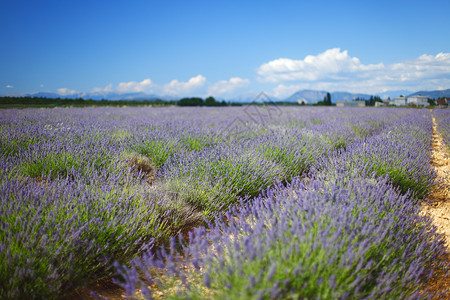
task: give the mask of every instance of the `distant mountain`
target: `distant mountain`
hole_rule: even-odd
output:
[[[327,93],[326,91],[308,90],[300,90],[290,96],[283,101],[292,102],[305,101],[310,104],[311,103],[316,103],[323,100]]]
[[[101,100],[103,99],[116,101],[117,100],[135,100],[139,101],[148,100],[153,100],[160,99],[160,97],[140,92],[134,93],[129,93],[121,94],[123,93],[105,92],[101,93],[95,92],[91,92],[93,93],[83,93],[82,98],[86,99]]]
[[[34,97],[51,98],[66,98],[66,96],[63,96],[56,93],[46,92],[39,92],[37,93],[27,94],[23,96]],[[70,98],[72,98],[71,96]]]
[[[257,95],[257,93],[253,92],[247,92],[249,93],[242,94],[235,96],[230,99],[233,102],[244,102],[248,103],[253,101]]]
[[[407,90],[397,90],[395,91],[388,91],[381,93],[377,93],[376,95],[383,99],[389,99],[387,98],[393,99],[396,97],[409,95],[410,94],[414,92]]]
[[[425,96],[431,98],[437,99],[443,97],[450,97],[450,89],[446,89],[447,90],[424,91],[419,91],[409,95],[406,97],[421,95],[421,96]]]
[[[369,100],[372,95],[359,93],[339,92],[335,92],[331,93],[331,99],[333,102],[338,101],[350,101],[355,99],[358,98],[362,100],[362,99]]]
[[[36,97],[53,98],[72,99],[81,98],[85,99],[102,100],[102,99],[109,100],[135,100],[139,101],[160,99],[167,100],[172,100],[172,98],[168,96],[161,96],[153,95],[142,93],[127,93],[101,92],[76,93],[68,95],[63,95],[55,93],[49,92],[36,92],[38,93],[18,94],[7,94],[4,96],[19,97]]]
[[[106,99],[107,100],[135,100],[139,101],[160,99],[165,100],[178,100],[184,97],[178,97],[162,95],[148,94],[140,92],[133,93],[99,92],[76,93],[69,95],[65,95],[49,92],[39,92],[35,93],[16,93],[7,94],[3,96],[19,97],[23,96],[32,97],[59,98],[63,98],[71,99],[78,98],[98,100]],[[264,92],[264,96],[274,102],[281,101],[292,102],[305,101],[309,104],[313,104],[323,100],[328,91],[318,90],[314,90],[304,89],[296,92],[290,96],[283,100]],[[420,91],[413,93],[407,90],[388,91],[381,93],[375,94],[383,99],[398,97],[401,95],[408,96],[421,95],[436,99],[442,97],[450,97],[450,89],[445,90],[425,91]],[[357,98],[369,100],[372,95],[359,93],[341,92],[331,92],[331,98],[332,102],[350,100]],[[222,100],[236,102],[245,102],[249,103],[255,101],[262,101],[258,97],[260,96],[260,92],[249,91],[249,92],[230,98],[215,97],[218,101]]]
[[[36,93],[10,93],[2,95],[0,96],[11,97],[33,97],[52,98],[73,98],[72,96],[68,97],[60,95],[56,93],[48,92],[38,92]]]
[[[300,90],[284,100],[285,101],[290,102],[305,101],[310,104],[316,103],[319,101],[323,101],[324,97],[327,95],[327,91],[309,90]],[[369,99],[372,95],[358,93],[340,92],[334,92],[330,93],[332,102],[341,101],[352,100],[356,98],[365,99]]]

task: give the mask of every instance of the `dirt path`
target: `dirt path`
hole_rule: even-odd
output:
[[[439,233],[444,234],[446,238],[447,254],[447,261],[450,261],[450,154],[440,134],[437,129],[437,125],[434,116],[432,116],[433,124],[432,158],[431,163],[437,173],[439,185],[438,183],[433,190],[429,203],[423,205],[423,213],[433,217],[433,222],[438,228]],[[445,291],[445,290],[450,288],[450,277],[446,277],[442,275],[431,280],[429,284],[429,290],[435,292]],[[445,299],[450,299],[450,295],[446,295]]]
[[[75,292],[73,295],[63,298],[65,300],[96,300],[101,299],[116,300],[120,300],[125,299],[125,291],[120,287],[116,285],[110,280],[106,280],[102,281],[99,281],[88,286]],[[91,291],[95,293],[97,297],[93,296],[91,293]]]
[[[437,130],[437,125],[433,116],[433,140],[432,145],[433,149],[432,154],[432,159],[431,163],[438,175],[438,180],[442,181],[434,190],[432,196],[431,196],[429,205],[424,205],[424,211],[425,211],[434,218],[434,222],[441,232],[445,234],[447,238],[447,249],[450,245],[450,167],[450,155],[445,147],[445,145],[442,138]]]

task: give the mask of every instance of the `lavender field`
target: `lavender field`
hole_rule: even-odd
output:
[[[435,182],[435,174],[430,164],[433,113],[446,144],[450,146],[450,110],[423,109],[247,106],[222,108],[125,107],[0,110],[0,299],[59,299],[69,296],[79,289],[102,278],[112,278],[125,289],[127,297],[150,299],[155,296],[179,299],[386,299],[427,298],[426,284],[435,272],[444,270],[444,242],[429,218],[419,213],[421,202],[426,201]]]

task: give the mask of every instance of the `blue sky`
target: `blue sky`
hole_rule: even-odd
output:
[[[412,91],[450,88],[450,27],[448,23],[450,1],[442,0],[417,1],[171,1],[70,1],[0,0],[0,94],[44,92],[57,92],[64,95],[79,93],[138,92],[176,97],[213,95],[220,98],[228,98],[261,91],[283,98],[301,88],[370,93],[404,89]]]

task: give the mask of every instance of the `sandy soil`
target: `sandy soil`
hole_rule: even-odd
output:
[[[436,128],[436,124],[433,116],[434,129],[433,127],[433,140],[432,144],[433,150],[431,163],[437,173],[439,182],[441,181],[434,190],[428,205],[424,205],[424,210],[426,213],[434,217],[434,222],[441,232],[445,234],[447,238],[447,247],[449,247],[450,239],[450,160],[450,156],[442,139]]]
[[[450,154],[441,136],[437,130],[437,125],[433,116],[433,131],[432,154],[432,158],[431,163],[437,173],[439,183],[435,187],[429,200],[429,203],[423,205],[423,213],[433,217],[433,222],[438,228],[439,233],[444,234],[446,239],[447,253],[447,260],[450,264]],[[429,282],[429,290],[435,292],[441,292],[450,289],[450,277],[445,277],[444,274],[439,274]],[[440,299],[450,299],[450,292],[445,295]]]

